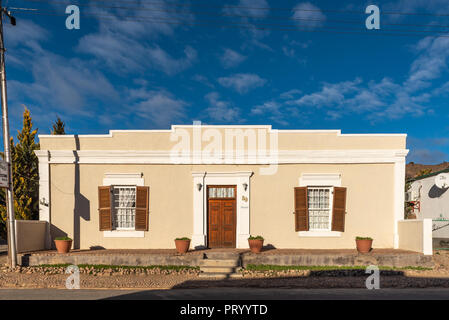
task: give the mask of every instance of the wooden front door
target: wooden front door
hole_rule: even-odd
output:
[[[236,248],[236,186],[208,186],[207,190],[208,200],[208,248]]]

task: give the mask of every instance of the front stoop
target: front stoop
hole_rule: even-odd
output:
[[[202,278],[211,278],[217,279],[238,278],[243,276],[237,272],[241,265],[240,255],[233,253],[208,253],[204,255],[204,259],[199,262],[200,270],[201,272],[199,276]]]

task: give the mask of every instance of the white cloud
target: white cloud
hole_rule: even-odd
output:
[[[435,81],[448,73],[447,61],[449,57],[449,38],[426,38],[417,43],[414,50],[419,54],[411,64],[408,77],[401,83],[385,77],[379,81],[373,81],[365,82],[358,78],[354,80],[335,83],[324,83],[319,91],[307,93],[297,98],[287,98],[285,104],[302,108],[308,107],[319,108],[324,108],[327,115],[330,119],[337,119],[344,115],[354,114],[365,114],[367,118],[373,121],[402,118],[406,115],[421,116],[429,112],[433,112],[429,104],[432,99],[448,93],[449,84],[445,83],[430,91],[422,90],[435,85]]]
[[[185,101],[175,98],[171,93],[164,91],[151,91],[145,92],[140,92],[141,96],[146,98],[142,101],[136,103],[129,108],[129,112],[132,112],[136,117],[149,122],[153,126],[161,128],[165,128],[177,121],[180,121],[186,118],[186,111],[185,107],[188,105]]]
[[[449,146],[449,138],[441,137],[443,138],[417,138],[412,136],[407,138],[407,148],[411,150],[407,157],[407,161],[412,162],[428,164],[437,164],[448,160],[449,156],[448,154],[438,149],[442,147]]]
[[[51,110],[59,110],[71,114],[77,114],[92,115],[90,108],[93,103],[92,99],[105,102],[112,101],[119,97],[113,86],[105,76],[101,73],[92,69],[87,63],[77,59],[68,59],[45,51],[38,55],[33,53],[29,63],[32,71],[33,79],[29,82],[10,80],[8,86],[10,97],[13,101],[20,102],[27,98]]]
[[[412,63],[409,77],[406,82],[405,85],[410,92],[430,86],[430,81],[439,78],[443,71],[447,70],[447,59],[449,56],[449,38],[437,38],[433,39],[429,38],[425,38],[418,43],[416,47],[419,50],[423,51],[419,57]]]
[[[281,104],[275,101],[270,101],[263,103],[264,104],[254,106],[251,110],[251,114],[255,116],[259,116],[268,117],[270,120],[275,122],[281,125],[286,125],[289,123],[288,122],[285,118],[286,114],[281,110],[282,106]]]
[[[397,1],[393,1],[389,3],[382,4],[382,10],[386,12],[404,12],[413,13],[419,11],[423,12],[427,12],[437,14],[446,14],[447,12],[448,4],[447,0],[430,0],[432,1],[424,0],[399,0]],[[401,15],[390,15],[387,19],[398,20],[403,19],[407,16]]]
[[[443,162],[448,160],[448,154],[438,150],[425,148],[423,149],[416,149],[412,148],[408,156],[407,157],[407,161],[412,162],[423,164],[439,164]]]
[[[147,59],[151,60],[155,69],[159,69],[167,74],[171,75],[190,67],[197,58],[197,51],[188,45],[184,50],[185,57],[178,59],[173,58],[165,51],[158,46],[155,47],[147,49],[148,57]]]
[[[267,17],[270,13],[270,6],[266,0],[240,0],[236,4],[232,4],[224,6],[223,11],[226,14],[231,16],[234,15],[236,19],[240,17],[240,21],[248,27],[243,29],[240,32],[246,39],[242,47],[250,47],[254,46],[265,50],[274,51],[271,47],[262,41],[266,37],[270,35],[270,31],[259,28],[255,25],[262,20],[260,19]]]
[[[224,7],[223,11],[227,13],[232,13],[238,15],[245,15],[249,16],[253,18],[263,18],[268,15],[270,11],[266,9],[257,9],[260,8],[270,8],[268,2],[265,0],[240,0],[236,5],[229,5]]]
[[[247,57],[231,49],[228,48],[224,50],[224,51],[220,58],[221,64],[222,64],[224,68],[230,68],[235,67],[242,63],[242,62],[246,60]]]
[[[321,91],[310,94],[303,95],[302,97],[298,99],[293,101],[289,101],[288,105],[289,104],[301,106],[312,106],[321,108],[322,107],[331,106],[337,104],[342,104],[345,100],[345,94],[356,92],[358,90],[358,86],[362,81],[361,79],[357,79],[353,81],[347,81],[339,83],[333,84],[324,84]]]
[[[174,58],[163,49],[157,45],[153,45],[145,44],[138,40],[127,37],[123,35],[117,36],[117,34],[107,33],[88,34],[81,39],[76,50],[80,52],[90,54],[97,58],[100,63],[104,63],[113,71],[121,73],[125,73],[138,71],[143,72],[148,68],[152,68],[163,72],[169,75],[173,75],[190,67],[197,60],[197,54],[196,50],[189,46],[185,47],[183,51],[184,57]]]
[[[33,22],[29,20],[20,20],[20,23],[13,27],[8,29],[8,32],[5,32],[5,42],[8,47],[22,47],[24,46],[29,47],[36,48],[36,44],[41,41],[47,40],[50,36],[49,32],[43,28]]]
[[[232,106],[230,102],[226,101],[220,99],[220,95],[216,92],[211,92],[205,96],[206,101],[211,105],[206,110],[206,111],[211,119],[215,121],[222,122],[235,122],[239,120],[240,116],[240,110],[237,108]]]
[[[167,52],[153,41],[161,37],[173,36],[176,25],[161,23],[155,23],[139,20],[139,11],[128,12],[131,18],[124,19],[118,16],[125,14],[121,10],[119,15],[115,10],[100,10],[96,7],[90,8],[97,14],[106,13],[109,19],[99,19],[99,28],[98,32],[85,35],[80,40],[76,48],[78,52],[90,55],[96,58],[98,64],[106,65],[114,73],[145,73],[149,68],[161,71],[168,75],[172,75],[191,67],[198,57],[195,49],[189,46],[179,49],[174,53]],[[179,10],[161,3],[158,9],[157,18],[164,19],[178,18],[188,22],[195,20],[193,15],[179,15],[177,11],[184,12],[186,8]],[[146,1],[139,1],[143,5]]]
[[[268,81],[260,77],[256,74],[250,74],[238,73],[240,74],[235,74],[228,77],[222,77],[217,80],[223,87],[231,88],[235,90],[241,94],[245,93],[255,88],[264,86],[266,83]]]
[[[303,27],[309,28],[313,28],[318,27],[324,24],[326,17],[320,9],[316,6],[309,2],[303,2],[296,5],[293,9],[294,13],[293,16],[298,27],[305,28]]]
[[[211,83],[208,78],[202,75],[196,74],[192,77],[192,81],[193,80],[207,86],[211,88],[213,88],[215,87],[214,84]]]
[[[294,89],[281,93],[280,98],[283,99],[292,99],[297,95],[301,94],[302,92],[301,90],[297,89]]]
[[[285,56],[292,58],[295,57],[295,50],[292,48],[288,48],[287,46],[283,46],[282,48],[282,52],[283,52]]]

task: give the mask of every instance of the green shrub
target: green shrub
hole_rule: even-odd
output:
[[[70,240],[71,242],[72,239],[66,236],[67,237],[56,237],[55,240],[62,240],[69,241]]]
[[[362,237],[358,236],[357,235],[356,240],[374,240],[372,238],[368,237]]]
[[[186,237],[180,237],[182,238],[177,238],[174,240],[189,240],[190,242],[190,238]]]
[[[263,240],[265,239],[261,236],[259,235],[257,236],[251,236],[247,239],[250,240]]]

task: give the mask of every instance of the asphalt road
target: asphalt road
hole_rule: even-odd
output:
[[[380,299],[395,300],[449,300],[449,288],[401,289],[381,289],[377,290],[357,289],[264,289],[242,288],[210,288],[208,289],[185,289],[163,290],[114,290],[104,289],[100,290],[88,289],[73,290],[59,289],[0,289],[0,300],[94,300],[99,299],[138,300],[170,300],[174,299],[191,300],[270,300],[274,299],[285,300],[360,300],[376,300]]]

